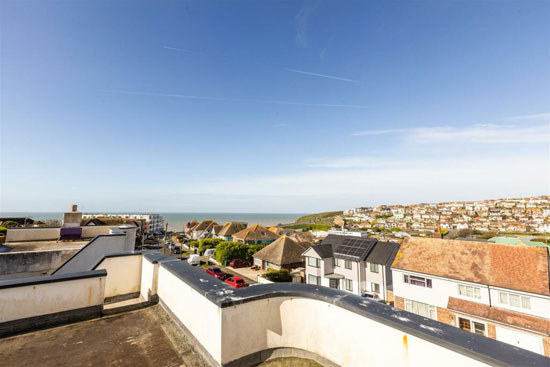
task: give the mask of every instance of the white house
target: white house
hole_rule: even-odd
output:
[[[392,266],[394,295],[396,307],[501,341],[550,357],[550,300],[549,249],[545,247],[533,247],[497,244],[488,242],[458,241],[412,237],[404,240]]]
[[[390,266],[399,247],[398,243],[390,242],[380,242],[373,238],[366,238],[350,236],[330,235],[319,245],[315,245],[306,250],[302,255],[306,257],[306,283],[320,285],[348,291],[358,295],[368,295],[380,300],[386,300],[388,288],[392,283]]]

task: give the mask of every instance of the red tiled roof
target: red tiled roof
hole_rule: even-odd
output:
[[[503,309],[465,300],[449,297],[447,309],[461,312],[504,323],[516,326],[550,335],[550,319],[547,319],[512,311]]]
[[[549,262],[549,250],[545,248],[497,244],[488,242],[460,241],[425,238],[411,237],[404,240],[391,268],[411,271],[454,279],[489,285],[539,294],[550,295]]]

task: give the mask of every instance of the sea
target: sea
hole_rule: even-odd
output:
[[[266,226],[274,226],[280,224],[287,224],[292,223],[297,219],[302,216],[310,214],[311,213],[218,213],[196,212],[170,213],[154,212],[161,215],[168,224],[170,231],[182,231],[185,224],[195,219],[198,221],[209,219],[213,220],[220,224],[223,224],[230,221],[239,221],[248,223],[249,226],[257,223]],[[35,220],[62,220],[63,212],[0,212],[0,217],[29,217]],[[120,213],[108,213],[109,214],[128,214],[128,212]]]

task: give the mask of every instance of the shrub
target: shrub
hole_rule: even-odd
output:
[[[7,232],[7,228],[2,226],[0,228],[0,233],[6,234]]]
[[[230,261],[234,259],[247,259],[248,253],[248,246],[245,244],[237,242],[224,241],[220,242],[216,248],[215,254],[216,260],[218,263],[222,264],[226,261]]]
[[[194,241],[196,240],[189,242],[188,246],[191,248],[195,248],[199,247],[200,243],[199,241]]]
[[[201,253],[205,252],[207,249],[216,248],[218,244],[222,242],[224,240],[217,238],[206,238],[208,239],[203,239],[199,241],[199,243],[198,248]]]
[[[261,276],[273,282],[291,282],[292,280],[289,270],[285,269],[277,270],[272,269],[268,269],[268,271]]]

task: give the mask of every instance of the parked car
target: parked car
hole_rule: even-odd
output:
[[[181,249],[180,246],[175,245],[172,250],[174,250],[172,251],[176,254],[180,254],[181,253]]]
[[[235,288],[238,288],[247,287],[248,285],[244,280],[243,278],[234,276],[235,277],[231,277],[225,280],[225,283]]]
[[[218,279],[223,280],[225,280],[228,276],[227,274],[223,272],[220,268],[216,267],[209,267],[206,272],[211,275]]]
[[[192,254],[191,256],[190,254],[187,260],[188,263],[194,266],[196,266],[200,265],[200,256],[195,254]]]
[[[230,267],[236,268],[249,267],[251,266],[250,262],[241,260],[242,259],[233,259],[229,264]]]

